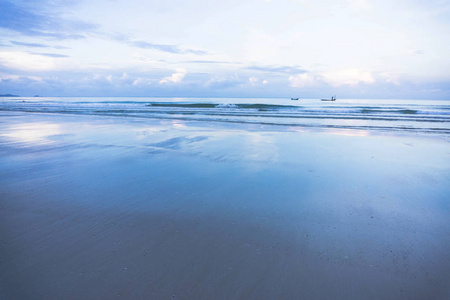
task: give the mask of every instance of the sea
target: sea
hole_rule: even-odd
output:
[[[288,98],[166,98],[144,97],[1,97],[0,102],[0,111],[55,114],[86,115],[162,119],[174,119],[192,121],[237,123],[238,124],[254,124],[280,126],[294,126],[300,128],[325,129],[350,129],[377,132],[389,132],[436,135],[450,137],[450,100],[424,100],[348,99],[338,99],[334,101],[321,101],[321,99],[304,99],[292,100]]]

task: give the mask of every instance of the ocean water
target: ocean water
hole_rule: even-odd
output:
[[[339,99],[333,102],[323,101],[319,99],[306,99],[292,100],[284,98],[154,98],[120,97],[115,98],[101,97],[5,97],[0,99],[0,111],[9,111],[39,113],[69,114],[168,119],[193,120],[199,121],[241,123],[268,125],[292,126],[327,129],[351,129],[384,132],[389,131],[408,133],[419,133],[450,136],[450,100],[397,100]]]

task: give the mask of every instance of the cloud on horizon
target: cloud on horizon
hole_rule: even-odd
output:
[[[331,86],[325,82],[317,80],[313,86],[301,82],[287,81],[292,86],[287,86],[281,81],[275,82],[256,77],[244,77],[236,74],[218,75],[188,73],[183,70],[177,70],[169,76],[163,77],[148,77],[147,72],[135,73],[126,73],[122,71],[110,72],[106,71],[88,74],[81,72],[66,73],[56,72],[47,73],[40,76],[41,72],[36,72],[25,75],[19,72],[7,76],[0,68],[0,90],[6,92],[23,96],[32,96],[36,94],[43,96],[156,96],[187,97],[206,96],[233,97],[237,96],[244,97],[288,97],[298,96],[304,98],[312,98],[337,94],[341,98],[382,98],[387,90],[394,98],[411,98],[412,93],[416,98],[441,99],[450,93],[450,82],[419,84],[411,82],[405,82],[400,86],[387,82],[376,82],[370,85],[364,84],[358,86],[342,85],[335,87]],[[304,80],[308,82],[308,78],[294,76],[296,80]],[[319,88],[320,94],[316,93]]]
[[[188,73],[186,69],[182,68],[178,68],[176,71],[176,73],[174,73],[170,76],[162,78],[159,82],[161,84],[173,83],[177,83],[181,82],[186,75]]]
[[[237,76],[235,75],[233,76],[228,76],[214,77],[207,81],[205,85],[207,87],[213,89],[217,89],[219,90],[232,88],[240,85],[244,83],[246,81],[244,81]]]
[[[314,77],[309,74],[305,73],[300,74],[294,75],[289,77],[290,86],[292,87],[299,88],[309,87],[315,85],[317,81]]]
[[[376,82],[371,72],[366,71],[362,71],[355,68],[351,69],[346,69],[333,71],[329,71],[322,74],[322,80],[334,87],[338,87],[344,85],[355,86],[359,84],[371,84]]]

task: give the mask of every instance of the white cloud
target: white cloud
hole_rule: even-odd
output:
[[[113,76],[111,75],[107,75],[107,76],[100,74],[94,74],[93,79],[94,81],[99,82],[108,83],[112,83],[113,79]]]
[[[253,85],[257,85],[259,83],[259,79],[256,77],[250,77],[249,80],[250,84]]]
[[[235,75],[233,76],[224,76],[216,77],[212,78],[206,82],[205,86],[209,88],[218,89],[224,89],[233,87],[238,86],[242,86],[243,84],[242,80],[237,76]]]
[[[385,79],[386,82],[395,84],[396,85],[400,85],[400,78],[401,74],[400,73],[392,72],[385,72],[380,75]]]
[[[290,76],[289,78],[290,86],[293,87],[297,87],[301,88],[314,85],[316,81],[311,75],[305,73],[303,74],[299,74],[294,76]]]
[[[34,55],[24,52],[18,52],[6,51],[4,52],[0,52],[0,64],[6,66],[10,68],[22,70],[32,70],[30,71],[39,70],[52,70],[56,68],[55,58],[44,56],[38,55]]]
[[[140,77],[135,80],[134,81],[132,85],[135,86],[139,86],[150,85],[151,83],[151,81]]]
[[[128,80],[130,77],[128,73],[126,72],[124,72],[121,77],[121,80]]]
[[[326,72],[322,74],[322,80],[331,85],[337,87],[343,85],[356,85],[362,83],[370,84],[375,82],[375,80],[370,72],[365,72],[358,69],[345,69],[341,70]]]
[[[22,79],[30,79],[36,81],[42,81],[42,77],[34,76],[26,76],[10,75],[1,75],[0,73],[0,81],[3,80],[19,81]]]
[[[174,83],[178,83],[182,81],[187,73],[187,70],[183,68],[177,68],[176,71],[176,73],[174,73],[170,76],[162,78],[159,82],[161,84],[166,84],[170,82]]]

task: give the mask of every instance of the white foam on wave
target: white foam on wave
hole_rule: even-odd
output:
[[[219,104],[215,107],[218,108],[240,108],[235,104]]]

